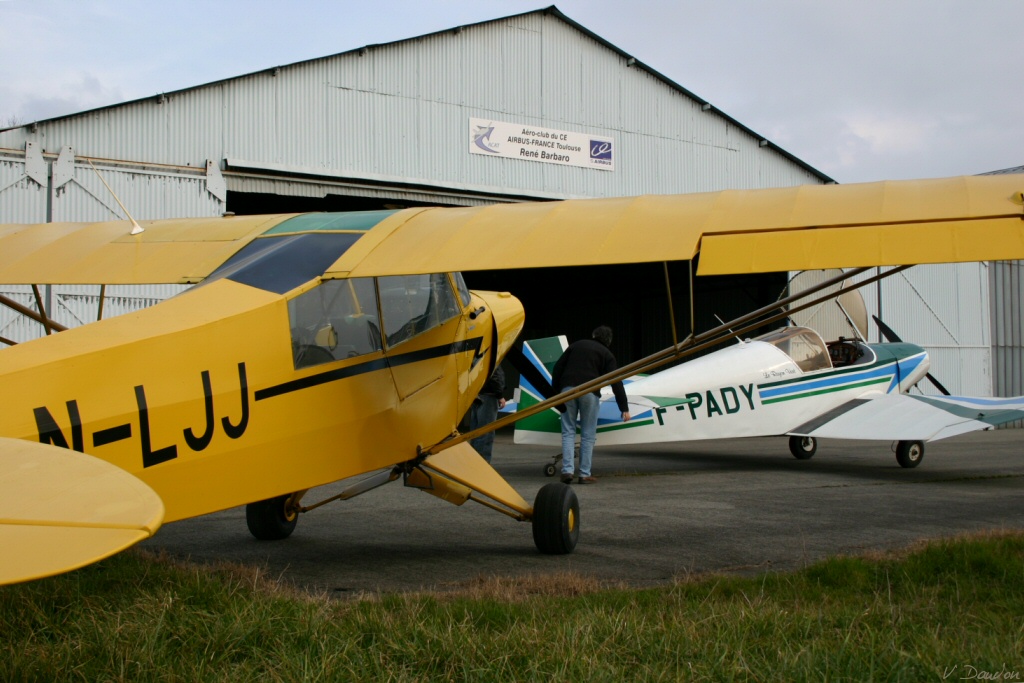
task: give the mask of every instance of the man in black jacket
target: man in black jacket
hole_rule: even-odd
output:
[[[590,381],[617,369],[616,359],[609,348],[612,341],[612,329],[601,325],[592,332],[592,339],[577,341],[570,345],[555,364],[552,374],[552,387],[560,393]],[[581,437],[579,484],[590,484],[596,481],[591,472],[593,447],[595,443],[599,409],[600,389],[564,403],[566,409],[561,416],[562,450],[561,482],[568,484],[573,481],[576,425],[578,416]],[[620,381],[611,385],[623,422],[630,419],[625,391]]]

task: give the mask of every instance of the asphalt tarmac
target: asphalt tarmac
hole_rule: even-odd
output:
[[[460,508],[395,482],[350,500],[328,504],[302,516],[292,537],[282,541],[257,541],[247,531],[244,507],[168,524],[142,546],[200,563],[234,562],[254,567],[308,591],[341,597],[362,594],[455,589],[486,576],[514,577],[571,572],[614,585],[657,586],[694,573],[751,573],[794,569],[832,555],[903,548],[917,541],[985,530],[1024,529],[1024,429],[976,433],[928,444],[922,465],[914,469],[899,468],[888,442],[822,440],[813,459],[800,462],[789,454],[786,438],[764,438],[635,447],[597,447],[594,464],[598,484],[576,487],[581,507],[581,534],[575,552],[565,556],[541,556],[534,547],[531,526],[470,501]],[[494,450],[494,466],[530,502],[542,485],[555,481],[542,472],[556,448],[513,445],[510,433],[498,433]],[[302,502],[308,505],[341,490],[342,484],[313,489]]]

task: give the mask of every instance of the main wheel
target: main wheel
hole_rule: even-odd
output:
[[[793,456],[801,460],[810,459],[816,452],[817,444],[815,438],[804,436],[791,436],[789,439],[789,448]]]
[[[578,541],[580,518],[578,498],[571,487],[561,483],[548,483],[540,489],[535,500],[532,527],[535,544],[540,552],[546,554],[567,554],[573,551]]]
[[[287,502],[290,496],[284,495],[278,497],[248,504],[246,508],[246,519],[248,528],[254,537],[260,540],[281,540],[291,535],[297,523],[298,513],[294,510],[287,509]]]
[[[924,446],[922,441],[899,441],[897,445],[896,454],[897,461],[902,468],[913,468],[918,466],[922,461],[924,454]]]

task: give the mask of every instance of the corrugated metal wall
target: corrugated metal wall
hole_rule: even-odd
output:
[[[990,263],[989,273],[992,296],[992,342],[994,386],[995,396],[1024,396],[1024,316],[1021,311],[1024,300],[1024,261],[1002,261]],[[1024,427],[1024,421],[1016,421],[1013,426]]]
[[[38,184],[27,175],[25,158],[4,154],[0,159],[0,222],[9,223],[30,223],[47,222],[46,206],[46,187]]]
[[[861,290],[869,315],[877,315],[905,341],[921,345],[928,351],[931,359],[931,373],[953,394],[976,396],[993,396],[992,340],[990,332],[990,308],[989,265],[984,263],[919,265]],[[869,341],[885,341],[872,321]],[[926,380],[919,385],[925,394],[940,393]]]
[[[100,286],[61,285],[39,288],[43,304],[52,319],[65,326],[72,327],[96,321],[100,312],[99,305]],[[151,306],[185,290],[188,286],[176,285],[147,285],[143,286],[108,286],[104,292],[102,318],[106,319]],[[17,313],[5,306],[0,306],[0,336],[18,343],[29,341],[44,335],[45,331],[41,324]],[[30,286],[5,286],[0,286],[0,294],[36,312],[40,310]]]
[[[51,221],[93,221],[120,220],[125,218],[114,195],[128,208],[134,218],[195,217],[217,215],[224,211],[224,201],[208,189],[206,167],[193,171],[186,169],[131,167],[123,164],[95,163],[76,159],[74,148],[65,147],[57,154],[40,154],[34,162],[30,151],[21,156],[8,152],[0,157],[0,223],[35,223]],[[42,169],[30,174],[25,169],[35,162]]]

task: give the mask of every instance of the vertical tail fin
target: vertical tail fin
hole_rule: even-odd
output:
[[[523,355],[530,368],[528,372],[520,371],[520,383],[516,393],[519,410],[535,405],[545,399],[552,388],[556,394],[559,389],[550,387],[552,369],[567,346],[567,338],[563,335],[527,341],[523,345]],[[557,445],[561,443],[560,413],[556,409],[552,408],[519,421],[515,425],[514,443]]]

